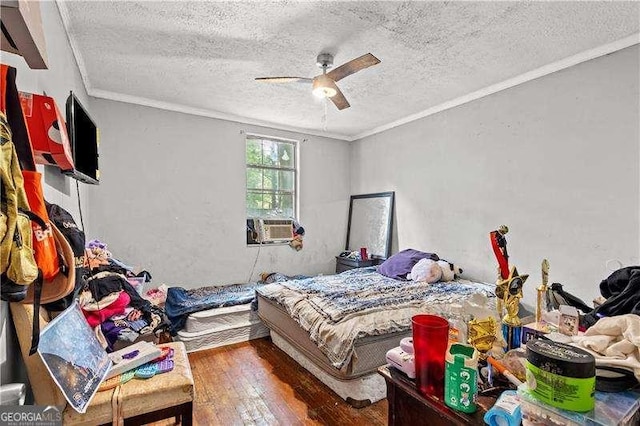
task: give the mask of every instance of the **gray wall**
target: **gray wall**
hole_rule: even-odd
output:
[[[639,263],[639,116],[639,47],[634,46],[469,103],[369,137],[352,144],[352,193],[396,190],[397,247],[435,251],[443,257],[459,263],[469,277],[495,282],[496,261],[490,247],[488,232],[503,224],[509,225],[508,248],[512,263],[523,273],[532,274],[525,285],[525,301],[533,305],[536,287],[540,282],[540,263],[545,256],[550,262],[550,279],[565,285],[566,290],[583,298],[588,303],[599,294],[598,283],[610,273],[606,260],[615,259],[626,265]]]
[[[171,286],[198,287],[203,285],[241,283],[257,279],[261,272],[279,271],[288,274],[314,274],[331,272],[335,266],[334,256],[344,247],[348,207],[350,170],[348,142],[292,133],[95,98],[91,110],[101,127],[100,159],[102,182],[90,195],[93,235],[107,243],[114,256],[136,267],[149,269],[155,285],[164,283]],[[245,180],[245,135],[241,131],[303,140],[300,147],[300,220],[306,231],[303,251],[297,252],[287,245],[254,247],[246,247]]]
[[[22,57],[4,52],[0,53],[2,63],[15,67],[17,71],[16,83],[19,90],[40,94],[44,93],[54,98],[63,115],[67,96],[71,90],[77,95],[82,103],[91,111],[91,105],[84,86],[55,2],[40,2],[49,68],[45,70],[30,70]],[[58,168],[38,166],[38,170],[44,175],[43,190],[46,199],[67,209],[79,223],[78,208],[75,181],[61,174]],[[21,377],[17,366],[20,359],[19,350],[13,334],[12,327],[8,325],[9,310],[6,302],[0,302],[0,324],[5,324],[0,330],[0,379],[2,383],[26,379]],[[80,184],[80,197],[85,218],[85,225],[90,229],[87,217],[89,206],[86,185]]]

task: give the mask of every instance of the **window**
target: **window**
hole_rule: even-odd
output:
[[[296,181],[297,173],[297,157],[296,146],[297,142],[253,135],[248,135],[246,139],[246,210],[248,218],[256,217],[260,218],[271,217],[283,218],[296,217],[297,195]]]

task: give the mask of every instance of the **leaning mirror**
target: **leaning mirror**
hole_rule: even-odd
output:
[[[389,257],[391,249],[392,220],[394,205],[394,191],[381,193],[356,195],[351,196],[350,201],[346,246],[346,251],[354,251],[364,247],[372,259],[385,259]]]

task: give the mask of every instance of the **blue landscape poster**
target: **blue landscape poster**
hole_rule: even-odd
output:
[[[79,413],[85,413],[88,405],[111,367],[111,361],[106,352],[102,347],[84,317],[78,305],[76,302],[48,324],[41,334],[38,348],[38,352],[54,380],[71,406]]]

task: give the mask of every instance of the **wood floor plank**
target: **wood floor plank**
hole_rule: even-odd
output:
[[[296,426],[301,425],[355,426],[364,425],[368,426],[387,425],[388,402],[383,400],[361,409],[354,409],[337,395],[278,348],[276,348],[268,337],[189,354],[195,385],[196,398],[194,402],[193,424],[205,426],[268,425]],[[173,418],[152,424],[158,426],[174,425]]]

